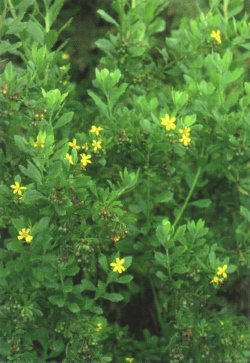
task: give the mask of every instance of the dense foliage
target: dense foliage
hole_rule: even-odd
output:
[[[248,363],[250,354],[248,318],[249,314],[250,212],[250,82],[249,78],[250,24],[244,0],[210,0],[209,5],[201,1],[195,17],[191,18],[179,9],[176,18],[172,18],[174,3],[164,0],[131,0],[95,1],[91,7],[92,18],[83,17],[98,38],[93,47],[80,46],[77,58],[71,35],[78,36],[74,18],[81,4],[77,2],[76,8],[63,0],[5,0],[0,2],[0,105],[0,244],[0,327],[0,361],[24,363],[62,362],[66,363],[91,362]]]

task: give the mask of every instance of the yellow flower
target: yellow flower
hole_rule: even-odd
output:
[[[22,190],[26,190],[28,188],[21,186],[19,182],[14,182],[16,183],[10,186],[13,190],[14,195],[15,194],[19,194],[17,195],[22,196],[22,192],[23,194]]]
[[[185,146],[187,146],[191,143],[190,132],[190,128],[188,127],[184,127],[184,129],[180,129],[179,132],[180,133],[182,137],[178,140]]]
[[[113,269],[113,272],[118,272],[120,274],[125,271],[125,267],[123,265],[125,261],[125,259],[124,258],[120,259],[121,258],[116,258],[115,262],[110,263],[110,265]]]
[[[225,279],[227,279],[227,275],[226,271],[228,267],[228,265],[226,264],[221,267],[218,267],[217,270],[217,275],[220,276],[221,276]]]
[[[23,228],[18,232],[19,234],[19,236],[17,236],[18,240],[23,240],[24,238],[25,242],[30,243],[32,243],[30,242],[34,239],[33,238],[29,233],[30,233],[30,229],[27,229]]]
[[[33,147],[38,148],[44,148],[45,142],[45,137],[43,136],[37,136],[35,143],[34,142]]]
[[[64,65],[62,66],[60,66],[59,69],[63,72],[67,71],[67,67]]]
[[[111,237],[112,241],[116,243],[116,242],[120,241],[120,238],[122,238],[118,235],[114,235]]]
[[[94,329],[98,332],[102,330],[102,324],[101,323],[97,323],[96,325],[96,329]]]
[[[100,140],[93,140],[92,145],[94,149],[94,152],[98,151],[97,150],[102,148],[101,143],[102,145],[102,141]]]
[[[134,358],[132,357],[127,357],[126,356],[125,361],[129,363],[133,363],[134,362]]]
[[[161,119],[161,124],[166,127],[167,132],[168,131],[173,130],[176,128],[175,121],[176,123],[176,117],[171,117],[167,114],[162,118]]]
[[[84,152],[82,155],[81,153],[81,161],[80,161],[83,167],[85,167],[88,165],[86,164],[90,164],[93,162],[89,159],[91,159],[91,155],[88,154],[87,156]]]
[[[82,146],[82,149],[87,151],[89,148],[88,144],[86,143],[85,142]]]
[[[221,44],[222,42],[221,38],[221,34],[220,30],[216,30],[216,31],[213,30],[210,35],[210,37],[214,39],[217,43]]]
[[[214,276],[211,280],[210,282],[215,285],[219,285],[223,283],[224,281],[224,279],[222,277]]]
[[[74,149],[77,150],[81,149],[79,148],[81,147],[77,145],[77,142],[75,138],[71,141],[73,142],[69,142],[68,145]]]
[[[66,153],[65,157],[63,158],[69,162],[69,164],[73,165],[74,163],[73,164],[73,159],[71,155],[68,153]]]
[[[98,127],[94,125],[93,124],[90,130],[90,133],[94,133],[98,136],[103,129],[102,127],[98,126]]]
[[[219,278],[216,276],[214,276],[211,281],[211,283],[216,284],[214,285],[219,284],[220,284],[220,278]]]
[[[70,58],[69,54],[65,52],[65,54],[64,52],[61,56],[62,60],[68,60]]]

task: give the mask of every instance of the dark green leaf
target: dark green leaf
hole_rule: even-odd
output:
[[[63,307],[65,305],[65,301],[63,296],[61,295],[53,295],[51,296],[50,296],[48,300],[53,304],[58,306],[59,307]]]
[[[68,307],[69,309],[72,313],[76,313],[80,312],[81,309],[80,308],[78,304],[76,303],[68,303]]]
[[[124,298],[121,294],[117,293],[105,293],[102,297],[107,300],[111,301],[112,302],[119,302],[123,300]]]
[[[56,123],[54,127],[55,129],[60,127],[64,126],[70,122],[71,122],[72,118],[73,118],[74,112],[70,112],[66,113],[60,117],[58,121]]]
[[[120,277],[115,281],[118,283],[120,283],[125,284],[130,282],[133,278],[133,276],[131,275],[125,275]]]
[[[24,194],[23,199],[24,204],[31,205],[38,203],[42,201],[44,201],[45,202],[49,200],[45,197],[39,192],[35,190],[26,190]]]
[[[22,173],[39,184],[41,184],[42,178],[40,171],[29,161],[28,162],[28,166],[26,169],[24,166],[20,165],[19,167]]]
[[[199,199],[201,200],[194,201],[190,203],[189,204],[199,208],[208,208],[210,206],[211,202],[211,200],[209,199]]]

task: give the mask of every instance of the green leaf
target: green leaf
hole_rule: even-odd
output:
[[[92,98],[96,105],[99,109],[101,113],[107,117],[108,117],[109,113],[108,115],[108,109],[105,103],[101,100],[99,96],[97,96],[94,92],[90,91],[88,91],[88,95]]]
[[[11,251],[18,252],[22,253],[23,251],[23,243],[20,241],[16,240],[12,241],[14,240],[11,241],[6,243],[8,244],[6,245],[8,250]]]
[[[50,160],[53,161],[60,160],[64,159],[66,152],[67,154],[68,148],[69,150],[68,144],[66,141],[65,144],[59,149],[54,153]],[[62,173],[62,169],[60,172]],[[53,176],[52,174],[52,178],[53,180]],[[57,177],[56,175],[54,179]],[[57,146],[58,148],[58,145]]]
[[[56,123],[54,127],[54,129],[64,126],[70,122],[71,122],[72,118],[73,118],[74,112],[69,112],[67,113],[66,113],[60,117],[58,121]]]
[[[215,87],[211,82],[207,82],[203,80],[202,80],[200,84],[199,83],[199,87],[200,91],[206,95],[210,95],[214,93],[215,89]]]
[[[144,131],[149,134],[150,134],[152,129],[150,121],[144,118],[140,120],[140,125],[143,131]]]
[[[18,217],[20,218],[12,218],[11,221],[16,230],[19,231],[22,227],[23,229],[26,224],[25,218],[22,216]]]
[[[175,105],[177,111],[179,111],[188,101],[188,94],[185,92],[176,91],[172,91],[172,98]]]
[[[112,302],[119,302],[123,300],[124,298],[121,294],[117,293],[106,293],[101,297]]]
[[[184,261],[183,261],[179,263],[174,266],[173,271],[175,273],[180,274],[184,274],[188,272],[189,270],[187,266],[185,266]]]
[[[31,271],[35,279],[40,282],[44,281],[44,275],[43,271],[40,270],[40,266],[38,270],[38,268],[32,268],[32,270]]]
[[[248,92],[250,95],[250,82],[245,82],[244,84],[244,88],[247,94]]]
[[[15,6],[18,8],[19,12],[23,14],[27,9],[28,7],[34,4],[34,0],[23,0]]]
[[[105,39],[99,39],[95,42],[96,46],[107,54],[109,55],[113,53],[115,49],[112,43],[108,40],[104,38]]]
[[[65,272],[65,276],[75,276],[80,270],[79,265],[78,267],[75,263],[75,265],[68,266]]]
[[[22,46],[22,42],[16,42],[15,44],[11,44],[7,39],[7,41],[1,40],[0,47],[0,55],[7,53],[18,55],[18,53],[17,49],[21,47]]]
[[[230,8],[229,6],[228,17],[231,18],[236,17],[234,16],[238,14],[243,10],[244,6],[244,2],[241,3],[240,1],[235,1],[233,5]]]
[[[169,248],[173,246],[174,244],[172,238],[171,240],[172,230],[171,224],[168,219],[164,219],[162,222],[162,224],[157,227],[156,231],[156,235],[158,240],[165,248]]]
[[[44,231],[48,231],[49,227],[50,219],[50,217],[45,217],[41,218],[39,222],[35,224],[32,228],[32,233],[36,234],[40,234],[44,232]]]
[[[83,290],[81,291],[95,291],[96,289],[95,285],[90,281],[88,279],[84,279],[83,281],[82,279],[81,285]]]
[[[110,94],[110,102],[112,107],[114,107],[119,99],[125,92],[127,88],[128,84],[126,83],[119,84],[121,85],[117,87],[112,90]]]
[[[24,194],[23,199],[24,204],[31,205],[38,203],[42,201],[48,201],[48,199],[39,192],[36,190],[26,190]]]
[[[168,278],[162,271],[157,271],[155,275],[156,275],[160,280],[165,282]]]
[[[114,19],[108,14],[103,10],[102,9],[98,9],[97,12],[101,17],[103,19],[107,22],[112,24],[118,27],[119,25],[116,21],[115,19]]]
[[[65,301],[63,296],[61,295],[53,295],[49,297],[48,300],[53,304],[58,306],[59,307],[63,307],[65,305]]]
[[[173,201],[173,192],[169,191],[162,193],[157,195],[155,199],[155,202],[158,203],[167,203],[171,201],[172,199]]]
[[[144,47],[135,46],[131,46],[128,51],[130,56],[133,57],[140,57],[146,52],[146,48]]]
[[[121,283],[124,284],[128,283],[133,280],[133,276],[131,275],[125,275],[123,276],[122,276],[117,279],[116,280],[117,283]]]
[[[54,107],[58,107],[65,99],[68,95],[68,93],[67,92],[62,94],[61,93],[59,89],[54,89],[47,92],[43,89],[42,90],[42,94],[46,101],[47,106],[49,109],[53,109]]]
[[[173,238],[174,241],[180,241],[184,235],[186,231],[186,225],[183,225],[179,226],[175,233],[174,237]]]
[[[51,349],[49,356],[50,359],[58,356],[59,353],[63,352],[63,351],[65,347],[63,339],[62,338],[60,339],[54,339],[52,340],[50,345]],[[47,341],[49,340],[47,337]],[[52,360],[51,363],[53,362]]]
[[[165,268],[166,268],[167,264],[167,259],[166,255],[162,254],[164,253],[159,252],[155,252],[155,256],[154,254],[156,260],[159,264]]]
[[[96,292],[95,296],[95,300],[96,300],[102,296],[103,296],[104,292],[105,293],[107,285],[103,281],[99,280],[98,280]]]
[[[148,33],[151,35],[164,31],[166,24],[165,20],[159,17],[157,17],[150,25],[149,23],[148,29]]]
[[[242,216],[247,220],[245,221],[250,222],[250,212],[246,207],[242,206],[240,208],[240,212],[241,216]]]
[[[30,37],[35,41],[41,44],[45,43],[44,42],[44,35],[42,26],[37,22],[30,20],[29,20],[27,24],[27,28],[26,29]]]
[[[100,265],[101,265],[102,269],[106,272],[109,272],[110,269],[109,268],[106,256],[102,254],[100,254],[100,256],[98,260]]]
[[[211,204],[211,200],[209,199],[199,199],[201,200],[194,201],[190,203],[189,204],[196,207],[201,208],[208,208]]]
[[[69,310],[73,313],[77,313],[81,311],[81,310],[78,304],[76,303],[68,303],[68,306]]]
[[[176,289],[180,289],[182,285],[184,282],[184,281],[179,278],[179,279],[172,282],[172,284],[175,290]]]
[[[236,68],[236,69],[232,71],[228,71],[223,74],[222,81],[223,86],[226,86],[234,82],[239,78],[240,78],[243,73],[244,73],[244,69],[242,68]]]
[[[125,259],[124,267],[127,269],[131,266],[133,258],[131,257],[133,256],[126,256]]]
[[[191,126],[195,123],[196,119],[196,114],[192,114],[194,115],[188,115],[184,117],[184,124],[186,127],[190,127]]]
[[[49,50],[53,47],[56,42],[58,38],[58,32],[55,30],[53,29],[51,30],[45,34],[45,42],[47,46],[48,50]]]
[[[47,27],[47,31],[48,31],[55,21],[60,11],[64,4],[64,0],[54,0],[54,2],[52,6],[49,9],[48,13],[46,15]]]
[[[42,180],[42,177],[40,172],[29,160],[28,162],[28,166],[26,169],[24,166],[20,165],[19,167],[22,173],[39,184],[41,184]]]
[[[27,154],[32,154],[31,149],[30,151],[30,147],[26,140],[21,136],[19,135],[15,135],[14,138],[15,143],[20,151],[21,151]]]
[[[209,262],[211,267],[214,268],[216,263],[216,256],[214,251],[213,248],[210,252],[208,258],[209,256]]]
[[[171,255],[173,259],[173,260],[178,261],[180,257],[181,256],[185,254],[188,249],[189,248],[184,245],[180,245],[182,246],[178,246],[174,248],[172,253]]]
[[[4,70],[4,78],[7,83],[11,83],[14,78],[14,70],[13,66],[11,62],[8,62]]]
[[[226,272],[231,273],[235,271],[236,271],[237,267],[236,265],[230,264],[228,267]]]
[[[10,356],[11,354],[11,352],[9,344],[5,343],[3,339],[1,337],[0,340],[0,355],[4,356],[5,357]]]

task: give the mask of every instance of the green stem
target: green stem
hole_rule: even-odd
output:
[[[146,183],[147,190],[146,194],[147,210],[146,223],[147,227],[147,231],[149,231],[150,225],[150,183],[149,166],[149,152],[148,150],[147,157],[146,165],[147,169],[147,185]]]
[[[17,17],[16,13],[15,8],[12,3],[12,0],[8,0],[8,2],[11,14],[13,18],[16,18]]]
[[[223,6],[224,20],[227,25],[228,22],[228,10],[229,0],[224,0]]]
[[[200,166],[197,170],[197,171],[190,189],[188,194],[180,211],[174,222],[173,227],[175,228],[176,226],[179,222],[185,210],[192,195],[195,188],[201,172],[201,168]]]
[[[4,22],[6,17],[8,4],[7,0],[4,0],[4,9],[2,15],[0,17],[0,23],[1,27],[3,25],[2,22]]]
[[[167,263],[167,268],[169,276],[169,279],[172,280],[172,276],[170,264],[169,251],[170,250],[166,249]]]
[[[163,323],[161,315],[161,309],[160,304],[158,300],[157,294],[152,280],[150,276],[149,275],[149,279],[151,287],[151,288],[153,295],[154,301],[157,317],[158,323],[161,330],[162,332],[163,330]]]

